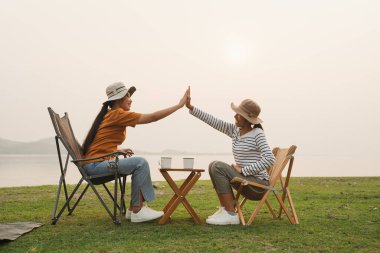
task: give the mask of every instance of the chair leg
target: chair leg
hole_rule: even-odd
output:
[[[123,176],[123,181],[121,194],[123,195],[121,197],[122,201],[122,205],[123,211],[124,212],[122,212],[125,216],[126,212],[125,197],[126,183],[127,176]]]
[[[109,215],[114,222],[116,223],[116,220],[112,213],[105,203],[104,201],[99,194],[95,187],[92,183],[93,182],[88,182],[90,186],[93,190],[96,195],[103,206],[106,210]]]
[[[286,188],[287,195],[288,197],[288,201],[292,211],[293,216],[295,223],[295,224],[299,224],[298,218],[294,206],[290,192],[288,188]]]
[[[275,219],[277,218],[277,217],[274,212],[274,211],[271,206],[267,199],[266,198],[265,202],[268,209],[272,215],[274,220]]]
[[[66,183],[64,177],[61,175],[58,186],[57,195],[56,193],[56,198],[52,214],[53,220],[56,215],[56,213],[58,206],[59,201],[61,193],[62,183],[63,185],[65,194],[65,198],[67,202],[68,196],[66,187]],[[70,209],[69,205],[67,205],[68,211],[70,211]]]
[[[119,221],[121,222],[123,214],[125,214],[124,194],[125,188],[125,176],[123,176],[123,183],[121,177],[119,177],[118,181],[120,188],[121,193],[120,194],[120,200],[119,217]]]
[[[244,198],[241,202],[240,204],[241,208],[243,207],[247,200],[247,198]]]
[[[108,195],[109,195],[113,202],[113,214],[107,206],[104,201],[100,196],[96,189],[90,181],[89,183],[90,185],[106,210],[110,216],[114,223],[119,225],[121,224],[122,216],[125,212],[124,194],[125,190],[126,176],[123,176],[123,183],[121,182],[121,178],[119,174],[117,173],[115,174],[114,185],[114,189],[113,196],[104,182],[104,184],[102,184],[106,191]],[[121,195],[120,205],[119,207],[118,200],[118,187],[120,186]],[[119,214],[118,216],[118,212],[119,210]]]
[[[289,181],[288,181],[286,177],[286,179],[285,184],[283,181],[281,177],[280,178],[280,182],[282,193],[282,201],[285,202],[286,196],[287,195],[286,191],[287,185]],[[279,208],[277,217],[280,218],[281,218],[282,214],[283,207],[282,209],[281,205]],[[288,168],[288,173],[287,178],[289,175],[290,177],[289,173],[289,170]]]
[[[123,176],[123,181],[121,181],[121,177],[119,178],[120,192],[120,216],[121,218],[121,214],[125,214],[126,212],[126,208],[124,199],[125,195],[125,190],[126,176]]]
[[[251,216],[248,222],[247,221],[247,225],[250,225],[253,221],[260,210],[262,206],[266,200],[270,191],[267,191],[259,202],[257,206]]]
[[[114,187],[114,208],[113,213],[114,213],[113,215],[115,224],[116,223],[120,223],[121,221],[122,220],[118,221],[117,218],[117,212],[118,208],[119,210],[121,209],[119,208],[118,207],[118,202],[117,204],[118,197],[117,199],[118,187],[118,178],[117,174],[115,174]]]
[[[291,195],[288,187],[290,179],[290,177],[294,161],[294,157],[293,156],[290,160],[288,168],[288,170],[285,182],[284,184],[281,179],[281,185],[283,192],[282,196],[282,200],[284,203],[287,196],[288,200],[290,207],[292,211],[292,218],[294,219],[294,223],[297,224],[299,224],[299,222]],[[278,218],[280,218],[281,217],[283,208],[281,206],[278,213]]]
[[[87,190],[89,186],[88,183],[85,188],[82,192],[75,204],[74,203],[73,209],[72,207],[68,215],[71,215],[74,211],[76,207],[79,203],[82,198]]]
[[[65,174],[66,174],[69,157],[69,154],[67,155],[65,164],[64,168],[63,165],[60,151],[59,140],[57,136],[56,135],[55,139],[58,157],[60,170],[61,174],[59,182],[58,187],[56,198],[52,214],[52,220],[54,220],[56,216],[56,212],[57,210],[61,192],[62,186],[63,185],[66,202],[68,199],[68,192],[65,179]],[[69,204],[68,202],[67,207],[69,213],[71,209],[70,207],[70,203]]]
[[[242,211],[242,208],[246,200],[246,198],[243,199],[242,203],[239,203],[239,198],[243,189],[244,185],[242,184],[241,183],[238,189],[235,197],[235,201],[237,212],[239,216],[240,222],[241,220],[242,225],[246,225]]]
[[[61,209],[57,216],[52,218],[52,220],[53,220],[51,224],[54,225],[57,223],[60,217],[65,209],[69,204],[74,195],[78,189],[79,187],[82,183],[84,179],[82,177],[80,180],[73,191],[69,197],[66,201],[64,205]]]
[[[106,185],[107,184],[102,184],[104,188],[113,202],[115,202],[114,195],[112,195],[112,194]],[[117,203],[117,208],[120,209],[120,207]]]
[[[286,192],[284,188],[283,187],[282,201],[284,202],[286,198]],[[281,218],[282,214],[282,210],[283,210],[281,206],[279,207],[281,208],[279,208],[277,217],[280,218]]]
[[[293,224],[294,224],[293,218],[291,216],[287,208],[280,197],[278,195],[275,191],[274,193],[278,201],[285,212],[287,217],[288,217],[290,223]]]
[[[63,173],[65,173],[62,175],[64,175],[62,179],[64,188],[65,196],[67,200],[68,197],[68,193],[65,177],[68,165],[69,159],[69,154],[67,154],[66,161],[65,160],[65,165]],[[69,202],[67,207],[68,209],[68,211],[71,211],[70,204]]]

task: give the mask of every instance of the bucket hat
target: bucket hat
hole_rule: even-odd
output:
[[[235,106],[235,104],[231,102],[231,107],[233,111],[242,116],[247,120],[253,124],[259,124],[263,122],[259,117],[258,117],[261,111],[261,109],[259,105],[254,101],[250,99],[244,99],[240,104],[239,106]]]
[[[106,92],[108,99],[108,100],[103,103],[105,103],[119,99],[123,98],[128,93],[129,93],[131,97],[132,95],[136,90],[137,89],[133,86],[132,86],[128,89],[123,82],[117,82],[113,83],[106,88]]]

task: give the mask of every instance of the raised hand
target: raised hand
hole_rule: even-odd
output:
[[[181,99],[179,103],[180,107],[183,107],[187,102],[188,98],[190,95],[190,86],[189,86],[184,95]]]
[[[186,103],[186,107],[191,110],[193,110],[193,106],[191,104],[191,96],[190,91],[190,87],[189,85],[188,91],[189,91]]]
[[[190,94],[190,87],[188,87],[188,88],[183,96],[179,102],[173,106],[164,109],[151,113],[146,114],[142,114],[137,123],[138,124],[145,124],[157,121],[162,119],[170,115],[184,106],[187,102],[189,98]]]

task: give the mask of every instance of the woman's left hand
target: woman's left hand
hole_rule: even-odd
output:
[[[238,173],[242,173],[242,167],[239,165],[233,164],[231,165]]]
[[[130,157],[135,154],[134,153],[132,150],[133,149],[125,148],[127,149],[123,149],[119,150],[119,151],[127,153],[129,157]]]

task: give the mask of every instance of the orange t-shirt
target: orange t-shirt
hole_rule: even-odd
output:
[[[86,154],[85,153],[85,158],[88,158],[100,156],[117,151],[117,147],[123,143],[126,138],[126,126],[136,127],[135,126],[142,114],[123,110],[120,108],[116,108],[118,109],[113,109],[107,112],[98,128],[96,135]],[[107,157],[96,160],[89,161],[82,164],[86,164],[110,159]]]

